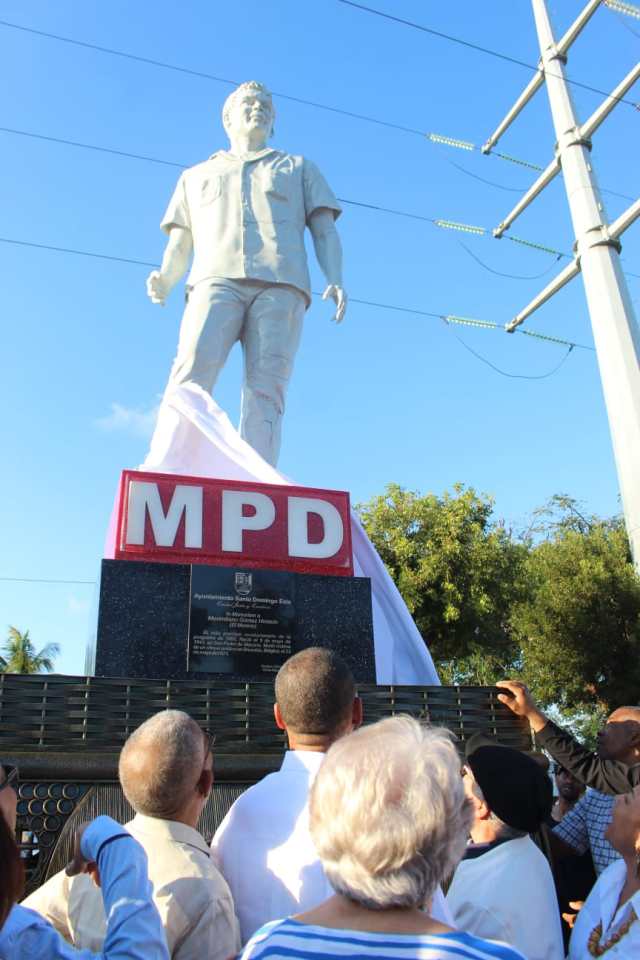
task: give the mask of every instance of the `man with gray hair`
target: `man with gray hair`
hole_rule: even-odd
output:
[[[184,275],[193,254],[177,354],[170,374],[169,387],[193,382],[210,393],[235,341],[241,341],[244,357],[240,434],[269,464],[277,465],[286,392],[300,338],[304,313],[311,301],[310,281],[304,243],[305,226],[310,230],[318,262],[328,282],[322,299],[332,298],[336,304],[335,322],[343,321],[347,299],[342,280],[342,249],[334,224],[342,209],[318,168],[305,158],[267,147],[276,118],[271,95],[264,85],[251,81],[240,85],[226,100],[221,118],[232,149],[219,151],[181,175],[160,227],[169,237],[160,270],[153,270],[147,280],[147,292],[153,303],[163,304],[173,286]]]
[[[238,924],[229,888],[212,862],[209,847],[195,828],[213,784],[211,739],[188,714],[175,710],[166,710],[152,716],[133,732],[122,749],[119,762],[119,775],[124,795],[137,814],[125,827],[146,851],[153,897],[163,924],[171,957],[175,960],[225,960],[237,952],[240,945]],[[79,948],[99,952],[104,941],[106,926],[101,893],[87,876],[69,877],[62,870],[28,898],[23,904],[39,912],[70,942]]]
[[[481,734],[474,734],[465,744],[467,761],[463,769],[465,792],[475,814],[470,836],[473,842],[455,872],[446,898],[456,923],[462,929],[481,937],[504,941],[515,947],[530,960],[560,960],[564,955],[560,918],[552,874],[546,859],[530,837],[549,816],[552,804],[552,787],[550,779],[536,760],[514,749],[500,745]]]

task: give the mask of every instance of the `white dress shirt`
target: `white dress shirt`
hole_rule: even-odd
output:
[[[587,945],[590,934],[598,924],[602,923],[601,945],[605,944],[629,918],[631,909],[635,912],[637,918],[618,942],[610,947],[605,954],[607,960],[629,960],[640,957],[640,892],[637,892],[617,910],[617,905],[626,876],[626,866],[623,860],[617,860],[603,871],[582,908],[578,913],[572,933],[569,948],[568,960],[591,960]]]
[[[310,788],[324,757],[323,753],[311,751],[287,751],[281,769],[252,786],[235,801],[211,841],[214,857],[233,894],[243,944],[265,923],[312,909],[334,894],[321,865],[309,831],[308,797]],[[439,888],[434,897],[431,915],[443,922],[454,925]]]
[[[161,224],[162,229],[168,232],[175,226],[191,230],[195,255],[187,283],[192,286],[207,278],[251,279],[292,285],[301,291],[310,303],[310,281],[304,242],[304,231],[311,215],[317,209],[331,209],[336,219],[341,211],[338,201],[317,167],[307,159],[270,148],[240,158],[225,150],[218,151],[207,160],[188,169],[181,175]]]
[[[153,898],[163,923],[170,954],[173,960],[226,960],[240,950],[239,930],[228,886],[214,865],[209,848],[200,834],[193,828],[181,823],[137,815],[126,827],[147,853],[149,878],[153,887]],[[69,941],[77,947],[100,952],[105,937],[106,921],[100,891],[86,875],[70,878],[62,870],[26,899],[23,904],[45,917]]]
[[[516,948],[529,960],[563,960],[564,951],[559,911],[552,874],[547,860],[532,840],[527,836],[504,842],[471,859],[464,859],[457,867],[447,895],[447,902],[459,928],[480,937],[502,941]]]
[[[109,920],[103,946],[99,954],[77,950],[62,938],[58,932],[37,913],[21,905],[14,905],[0,932],[0,960],[168,960],[166,940],[158,912],[152,900],[152,890],[147,873],[147,858],[140,846],[121,825],[106,816],[99,816],[86,828],[81,840],[81,851],[86,860],[98,862],[102,890],[96,889]]]

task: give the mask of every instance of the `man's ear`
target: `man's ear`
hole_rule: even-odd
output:
[[[275,722],[277,726],[280,730],[286,731],[286,726],[281,713],[278,703],[276,702],[274,705],[274,714]]]
[[[208,797],[212,789],[214,777],[212,769],[203,769],[201,773],[200,777],[196,786],[197,791],[205,798]]]
[[[352,709],[352,720],[353,728],[356,729],[363,723],[363,704],[360,697],[356,696],[354,699]]]
[[[630,730],[629,741],[629,748],[634,750],[636,757],[640,757],[640,723],[635,721],[629,721]]]

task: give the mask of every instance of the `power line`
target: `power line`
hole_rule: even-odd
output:
[[[8,134],[107,154],[171,167],[183,170],[188,168],[189,164],[104,146],[60,137],[56,137],[16,128],[0,126],[0,133]],[[434,218],[389,208],[365,202],[339,197],[339,201],[350,205],[363,207],[413,219],[434,223]],[[522,193],[523,189],[503,185],[479,176],[453,161],[447,160],[449,164],[462,173],[485,184],[505,191]],[[601,188],[601,192],[610,194],[633,203],[635,198],[619,192]]]
[[[339,202],[372,210],[382,212],[429,223],[437,225],[436,219],[406,211],[402,211],[394,209],[359,201],[350,200],[342,197],[337,197]]]
[[[546,269],[534,275],[517,275],[499,271],[489,266],[480,258],[465,244],[459,239],[458,243],[472,259],[487,271],[492,274],[504,278],[518,280],[530,280],[539,279],[548,274],[556,262],[561,258],[559,254],[554,262],[553,260]]]
[[[234,87],[238,86],[240,81],[224,78],[202,71],[196,70],[92,43],[44,31],[0,19],[0,25],[48,39],[92,50],[168,70]],[[273,95],[283,99],[352,118],[357,119],[418,136],[424,137],[424,132],[404,125],[325,104],[272,90]]]
[[[113,155],[177,168],[184,169],[189,165],[159,158],[125,151],[100,145],[90,144],[65,138],[55,137],[10,127],[0,127],[0,132],[59,144]]]
[[[62,145],[104,153],[115,156],[168,166],[183,170],[188,168],[189,164],[172,161],[95,144],[91,144],[66,138],[50,136],[15,128],[0,126],[0,132]],[[362,201],[357,201],[342,197],[337,197],[340,202],[351,205],[396,215],[425,222],[435,223],[435,218],[390,208]],[[489,185],[516,192],[523,192],[517,188],[502,187],[498,184],[493,183],[471,173],[452,161],[447,162],[462,172]]]
[[[185,170],[189,165],[185,163],[180,163],[103,146],[62,138],[49,136],[9,127],[0,127],[0,132],[21,136],[78,148],[91,150],[121,157],[169,166]],[[434,218],[360,201],[352,200],[338,196],[339,201],[347,204],[431,223],[435,223]]]
[[[0,581],[8,582],[31,583],[54,584],[79,585],[96,585],[96,581],[82,580],[45,579],[37,578],[32,578],[10,577],[0,576]]]
[[[135,259],[102,254],[81,250],[22,240],[11,238],[0,237],[0,242],[9,244],[29,247],[47,250],[51,251],[88,257],[98,259],[106,260],[154,268],[158,268],[158,263],[143,261]]]
[[[10,127],[0,127],[0,132],[77,148],[100,152],[120,157],[169,166],[179,169],[186,169],[188,164],[140,154],[95,144],[91,144],[66,138],[56,137]],[[386,207],[376,204],[339,197],[339,201],[346,204],[428,223],[441,227],[448,226],[449,222],[411,212]],[[517,188],[511,188],[482,178],[449,159],[448,163],[464,174],[493,187],[512,192],[522,192]],[[511,236],[507,234],[506,239],[556,256],[569,257],[570,255],[536,243]],[[622,193],[601,188],[602,191],[633,203],[634,198]],[[638,276],[628,271],[629,276]],[[479,227],[473,232],[481,232]],[[487,232],[482,228],[483,233]]]
[[[460,337],[455,331],[451,331],[456,340],[471,354],[477,359],[499,374],[510,379],[539,380],[547,379],[557,372],[564,364],[575,347],[570,345],[561,360],[549,371],[543,374],[533,375],[516,374],[505,371],[499,367],[475,350]]]
[[[477,320],[401,306],[349,297],[350,302],[371,307],[443,320],[448,324],[454,323],[496,330],[504,330],[503,326],[497,323]],[[0,242],[12,244],[74,255],[87,256],[92,258],[141,266],[157,267],[157,264],[132,258],[126,258],[29,241],[19,240],[12,238],[0,237]],[[515,332],[555,344],[592,351],[595,349],[589,346],[538,333],[534,331],[517,329]],[[320,291],[313,291],[313,296],[322,297]]]
[[[536,73],[543,72],[538,65],[530,63],[473,42],[427,27],[423,25],[370,7],[350,0],[337,0],[342,4],[396,23],[403,25],[476,51],[527,69],[532,70]],[[575,86],[631,106],[640,110],[640,104],[622,97],[615,97],[601,89],[577,80],[564,77],[565,81]]]
[[[507,192],[520,193],[520,194],[524,193],[526,188],[515,187],[511,187],[501,184],[495,182],[482,177],[468,170],[464,167],[451,160],[447,160],[449,164],[460,172],[469,177],[484,184]]]
[[[9,127],[0,127],[0,132],[95,151],[126,158],[165,165],[186,170],[186,164],[94,144],[90,144],[65,138],[55,137]],[[345,204],[431,224],[441,228],[460,230],[484,236],[489,234],[486,228],[451,221],[387,207],[381,205],[339,197],[339,201]],[[504,238],[513,242],[559,257],[570,258],[570,254],[555,250],[544,245],[506,234]],[[501,186],[476,176],[453,162],[448,162],[462,172],[493,186]],[[113,258],[146,266],[157,266],[148,262],[131,260],[126,258]],[[632,197],[612,191],[603,191],[631,201]],[[627,270],[627,275],[637,279],[640,275]],[[99,255],[81,251],[77,251],[80,255],[95,256]],[[39,246],[25,241],[25,245]],[[8,242],[20,243],[18,240]],[[513,188],[501,187],[509,190]]]

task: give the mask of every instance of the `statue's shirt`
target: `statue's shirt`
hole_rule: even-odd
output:
[[[289,284],[301,290],[310,303],[310,280],[304,242],[304,230],[313,211],[323,208],[331,209],[336,219],[342,211],[333,192],[316,166],[304,157],[291,155],[272,149],[267,149],[241,159],[224,150],[213,154],[207,161],[187,169],[180,178],[161,224],[168,233],[174,225],[189,229],[193,236],[194,258],[188,282],[191,286],[210,277],[261,280],[270,283]]]

